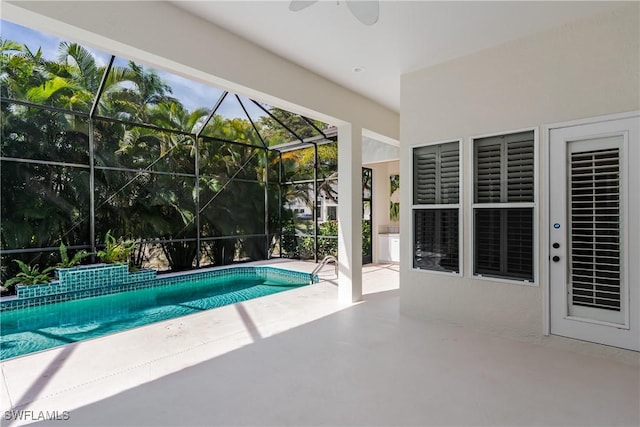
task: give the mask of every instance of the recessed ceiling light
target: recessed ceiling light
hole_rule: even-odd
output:
[[[353,68],[353,72],[356,73],[361,73],[365,71],[365,68],[362,66],[356,66]]]

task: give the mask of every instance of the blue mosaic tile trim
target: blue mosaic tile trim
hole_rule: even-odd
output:
[[[291,282],[298,282],[301,280],[308,280],[312,283],[318,283],[319,279],[317,275],[312,276],[308,273],[299,272],[271,267],[255,267],[257,273],[260,278],[270,279],[274,279],[283,280]]]
[[[135,283],[144,282],[156,278],[156,271],[147,269],[129,273],[127,264],[116,264],[114,265],[104,265],[85,267],[81,267],[57,270],[59,281],[52,282],[48,284],[23,286],[19,285],[17,288],[17,295],[19,299],[25,299],[93,289],[109,287],[124,283]]]
[[[87,270],[82,272],[87,282],[81,282],[78,275],[72,275],[71,282],[65,285],[54,282],[50,284],[25,286],[30,293],[0,302],[0,311],[19,309],[54,303],[117,293],[140,289],[174,285],[211,278],[242,275],[254,276],[264,280],[275,279],[291,283],[318,283],[318,276],[306,273],[261,266],[249,267],[232,267],[160,278],[156,277],[156,270],[142,270],[123,275],[121,270],[127,265],[118,265],[114,266],[101,266],[93,268],[83,267]],[[63,273],[60,280],[69,280],[67,274]],[[123,280],[118,283],[110,279]],[[95,270],[101,270],[100,274]]]
[[[59,281],[53,281],[47,284],[33,285],[17,285],[17,297],[20,299],[31,298],[35,297],[51,295],[59,293],[61,288]]]

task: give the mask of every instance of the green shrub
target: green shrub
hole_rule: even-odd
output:
[[[313,258],[314,250],[314,242],[313,237],[304,237],[299,239],[296,254],[301,259],[309,259]]]
[[[331,220],[318,224],[318,258],[323,258],[328,255],[337,256],[338,242],[337,238],[338,228],[338,224],[336,220]],[[297,253],[301,259],[312,259],[314,256],[314,238],[309,236],[299,239]]]
[[[311,236],[300,237],[295,235],[296,231],[294,225],[283,226],[282,249],[289,256],[299,257],[301,259],[314,259],[314,238]],[[338,256],[338,221],[334,220],[330,220],[318,224],[318,258],[321,259],[328,255]],[[363,220],[362,224],[363,240],[363,252],[371,251],[371,240],[370,235],[371,221],[367,220]]]
[[[123,240],[118,241],[115,237],[111,235],[110,229],[105,236],[105,248],[97,253],[98,258],[103,262],[108,264],[123,263],[128,263],[131,255],[136,246],[136,243],[130,240],[123,241]]]
[[[62,242],[59,249],[61,261],[56,264],[54,268],[70,268],[75,266],[80,263],[81,260],[92,255],[84,250],[81,250],[75,253],[73,257],[69,259],[67,248]]]
[[[13,260],[18,264],[20,271],[16,276],[6,281],[3,287],[8,288],[17,284],[26,285],[48,284],[51,280],[50,271],[51,273],[55,267],[49,267],[40,272],[38,265],[30,266],[20,260]]]
[[[298,256],[298,238],[296,234],[296,230],[294,224],[291,223],[284,225],[282,230],[281,251],[288,256],[293,257]]]

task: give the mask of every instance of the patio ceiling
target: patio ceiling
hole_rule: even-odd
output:
[[[579,1],[557,2],[447,2],[425,1],[380,1],[380,20],[372,26],[364,26],[353,17],[344,2],[321,1],[299,12],[290,12],[288,1],[181,1],[172,2],[177,6],[245,38],[287,59],[396,111],[400,111],[400,78],[402,74],[421,69],[538,32],[590,16],[606,9],[620,6],[624,2],[585,2]]]

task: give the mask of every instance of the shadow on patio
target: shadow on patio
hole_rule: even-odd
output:
[[[259,340],[215,358],[72,411],[64,426],[153,425],[209,426],[254,425],[638,425],[639,375],[637,367],[530,343],[519,342],[488,335],[444,323],[415,320],[398,314],[398,289],[372,294],[362,302],[314,321]]]

